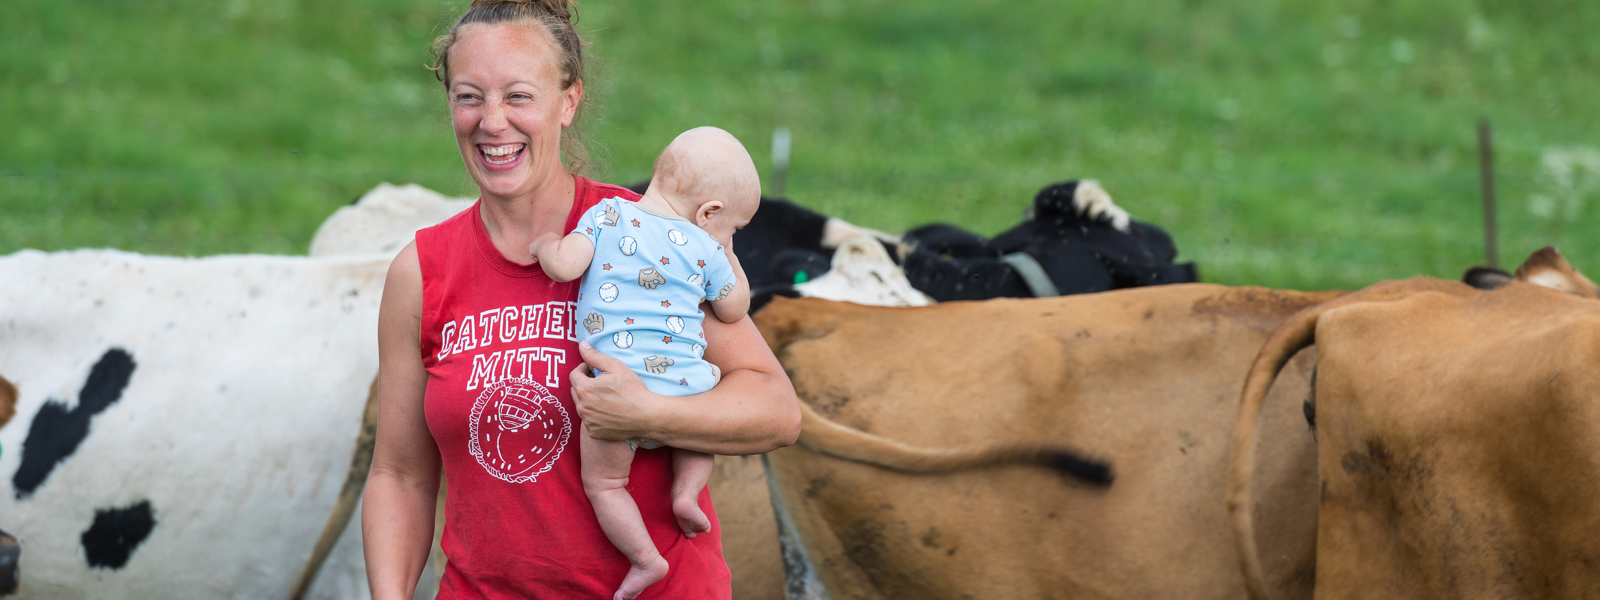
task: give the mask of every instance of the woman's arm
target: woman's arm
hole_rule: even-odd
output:
[[[715,454],[734,455],[758,454],[793,444],[799,437],[801,416],[792,384],[749,317],[731,324],[710,317],[703,321],[708,344],[703,358],[721,368],[724,377],[714,389],[696,396],[666,397],[653,394],[628,367],[582,343],[579,348],[585,362],[571,373],[573,396],[579,414],[595,439],[615,440],[643,437],[675,447]],[[590,377],[590,363],[604,372],[598,377]]]
[[[379,420],[373,462],[365,490],[362,515],[363,540],[369,583],[375,600],[409,600],[426,563],[433,536],[435,505],[440,477],[440,455],[422,413],[426,378],[420,354],[420,328],[423,299],[421,273],[414,242],[399,253],[389,268],[379,313]]]

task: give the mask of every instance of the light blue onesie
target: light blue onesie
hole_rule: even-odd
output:
[[[595,244],[594,257],[580,284],[576,317],[588,334],[587,341],[602,353],[620,360],[636,372],[652,392],[668,396],[684,396],[709,391],[716,383],[711,364],[702,359],[705,346],[701,301],[722,299],[735,289],[735,273],[718,240],[687,220],[654,215],[619,197],[600,201],[582,217],[573,232],[583,234]]]

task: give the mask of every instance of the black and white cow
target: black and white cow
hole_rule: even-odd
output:
[[[899,239],[822,215],[784,199],[764,197],[752,222],[735,236],[734,249],[751,282],[753,296],[787,293],[791,285],[827,274],[836,249],[848,238],[865,234],[881,239],[914,288],[936,301],[1064,295],[1161,284],[1198,281],[1193,263],[1173,263],[1177,251],[1170,236],[1158,226],[1132,219],[1095,180],[1074,180],[1047,186],[1038,193],[1023,222],[990,240],[951,225],[935,224],[912,229]],[[639,182],[629,187],[640,194],[649,182]]]
[[[27,550],[17,594],[24,598],[286,598],[324,526],[351,461],[377,360],[375,339],[377,307],[389,257],[385,255],[338,258],[229,256],[195,259],[146,256],[114,251],[21,252],[0,258],[0,371],[19,391],[16,417],[0,428],[0,524]],[[350,598],[368,595],[357,528],[351,526],[312,586],[308,598]],[[0,539],[0,571],[4,571],[4,543]]]

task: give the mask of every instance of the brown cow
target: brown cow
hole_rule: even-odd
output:
[[[1338,295],[1199,285],[1176,285],[1047,299],[953,303],[917,308],[868,307],[817,300],[776,300],[755,319],[810,409],[799,445],[767,454],[785,547],[790,593],[799,597],[866,598],[1238,598],[1245,589],[1234,562],[1223,498],[1228,432],[1247,363],[1283,318]],[[1258,468],[1272,491],[1259,510],[1272,525],[1259,540],[1272,588],[1282,597],[1310,597],[1313,576],[1315,474],[1309,463],[1316,448],[1296,402],[1305,396],[1312,363],[1304,359],[1275,386],[1266,428],[1271,452]],[[838,425],[870,434],[890,446],[992,448],[987,442],[1074,447],[1115,466],[1116,482],[1107,487],[1021,465],[935,476],[906,474],[836,457],[885,458],[883,450],[857,447]],[[889,467],[915,466],[916,451],[887,454]]]
[[[1600,291],[1550,248],[1535,254],[1510,283],[1489,292],[1454,283],[1421,278],[1378,285],[1291,317],[1262,349],[1245,385],[1234,436],[1228,502],[1233,513],[1240,557],[1253,598],[1273,597],[1255,551],[1250,486],[1256,416],[1277,369],[1304,347],[1317,343],[1316,424],[1320,481],[1316,578],[1317,598],[1590,598],[1600,595],[1600,507],[1595,475],[1600,469],[1600,327]]]

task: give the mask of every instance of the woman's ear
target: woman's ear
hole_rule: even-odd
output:
[[[696,212],[695,217],[695,224],[700,227],[704,228],[710,221],[712,216],[721,211],[724,205],[722,201],[718,200],[712,200],[702,204]]]
[[[563,91],[563,103],[561,123],[562,127],[569,127],[575,119],[577,111],[584,93],[583,82],[580,78]]]

